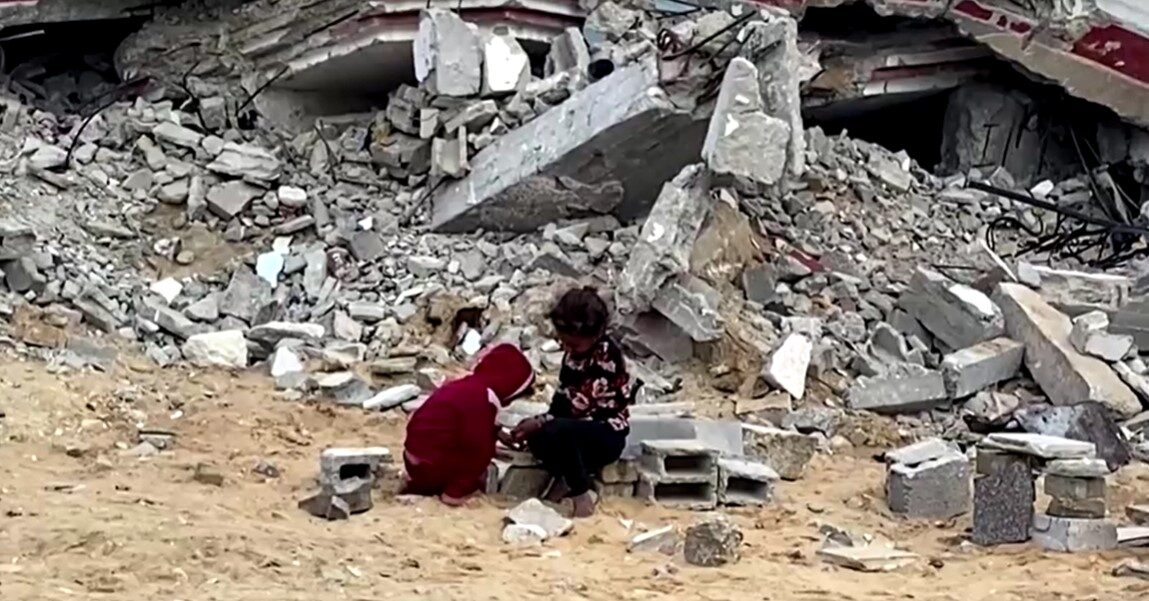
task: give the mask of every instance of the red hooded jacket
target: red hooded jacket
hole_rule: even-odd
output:
[[[407,491],[418,494],[443,494],[455,498],[462,498],[482,488],[486,471],[495,454],[496,417],[499,408],[529,389],[535,378],[534,370],[525,355],[513,344],[499,344],[481,354],[471,374],[445,383],[435,390],[412,415],[407,426],[404,458],[408,475]]]

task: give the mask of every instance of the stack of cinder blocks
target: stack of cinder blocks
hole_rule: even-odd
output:
[[[1073,552],[1112,549],[1117,545],[1117,527],[1106,519],[1105,476],[1110,472],[1104,462],[1095,458],[1096,449],[1093,443],[1037,434],[991,434],[978,447],[974,500],[973,541],[981,546],[1021,542],[1032,539],[1048,550]],[[1044,472],[1044,492],[1052,498],[1043,514],[1034,514],[1036,471]]]
[[[774,482],[778,480],[778,475],[768,466],[742,458],[722,457],[717,450],[695,439],[681,440],[653,440],[643,442],[638,471],[637,495],[647,501],[667,506],[698,510],[712,509],[718,505],[763,505],[771,500]]]
[[[917,519],[948,519],[968,512],[971,502],[969,459],[957,448],[934,437],[886,454],[888,466],[886,485],[887,502],[893,512]]]
[[[487,494],[501,494],[513,498],[531,498],[540,496],[544,493],[550,479],[548,474],[530,452],[500,448],[488,472],[486,488]]]
[[[299,502],[299,507],[318,517],[330,520],[347,519],[350,515],[367,511],[373,507],[371,491],[381,466],[391,462],[390,450],[382,447],[364,448],[332,448],[324,450],[320,456],[320,491]]]

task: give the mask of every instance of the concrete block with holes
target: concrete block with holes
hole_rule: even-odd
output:
[[[781,477],[766,464],[745,459],[733,458],[721,458],[718,462],[718,484],[717,488],[718,502],[723,505],[746,506],[759,506],[766,505],[772,500],[774,485]]]
[[[374,481],[380,466],[391,462],[392,458],[389,449],[382,447],[368,447],[364,448],[330,448],[323,451],[320,456],[320,471],[319,482],[321,487],[330,488],[343,481],[355,478]]]
[[[642,444],[642,454],[639,459],[639,479],[636,490],[636,495],[650,502],[672,507],[700,510],[713,509],[718,503],[718,463],[719,451],[697,440],[670,440],[646,441]]]

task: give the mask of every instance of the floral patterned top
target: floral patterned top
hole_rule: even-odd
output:
[[[564,356],[559,378],[559,386],[554,395],[548,413],[555,417],[604,421],[617,431],[625,432],[629,430],[629,405],[632,401],[632,388],[627,371],[622,350],[609,336],[603,336],[586,354],[577,356],[568,353]]]

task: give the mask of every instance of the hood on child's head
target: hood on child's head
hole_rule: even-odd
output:
[[[504,343],[490,347],[481,353],[472,371],[475,376],[496,395],[504,405],[529,390],[535,379],[534,370],[528,359],[519,348],[512,344]]]

